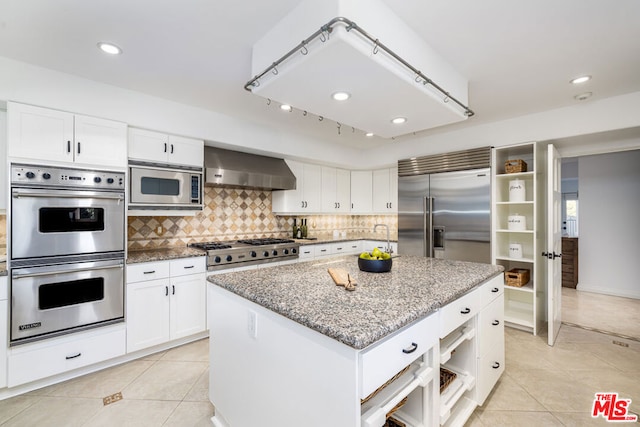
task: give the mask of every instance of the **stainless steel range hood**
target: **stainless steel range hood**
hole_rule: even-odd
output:
[[[205,185],[212,186],[221,186],[275,190],[290,190],[296,188],[296,178],[283,159],[276,158],[205,146],[204,153],[205,179]]]

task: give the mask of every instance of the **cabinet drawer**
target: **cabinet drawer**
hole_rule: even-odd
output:
[[[127,265],[126,272],[127,276],[126,277],[127,283],[129,283],[167,278],[170,274],[170,266],[168,261],[158,261],[160,262],[140,263]]]
[[[362,242],[360,241],[351,241],[345,243],[348,249],[348,252],[352,254],[357,254],[361,253]]]
[[[363,398],[367,396],[435,345],[438,339],[436,335],[438,318],[436,313],[400,331],[361,353],[360,358],[360,376],[361,380],[360,397]]]
[[[456,328],[475,316],[479,310],[481,303],[481,295],[478,288],[448,304],[439,311],[440,323],[440,339],[445,337]]]
[[[93,331],[77,336],[68,336],[57,339],[53,339],[45,344],[39,343],[22,346],[12,350],[8,358],[8,386],[11,387],[75,369],[120,356],[125,354],[125,345],[126,337],[124,325],[112,328],[107,332],[97,334]]]
[[[479,355],[481,356],[485,354],[500,341],[504,341],[504,298],[501,297],[496,299],[488,306],[481,311],[478,316],[478,335]]]
[[[314,253],[315,258],[332,255],[331,254],[331,245],[327,244],[321,244],[317,245],[313,245]]]
[[[481,297],[480,304],[480,308],[485,307],[493,301],[498,297],[504,293],[504,274],[500,274],[489,281],[480,287],[479,290]]]
[[[478,375],[476,385],[476,398],[479,405],[482,405],[504,371],[505,369],[505,352],[504,342],[502,339],[500,342],[495,344],[488,353],[478,358]]]
[[[174,277],[199,273],[202,273],[206,271],[205,257],[191,257],[189,258],[185,258],[173,260],[170,261],[170,273],[171,277]]]
[[[309,260],[314,258],[314,247],[311,245],[306,245],[304,246],[300,246],[299,251],[299,259],[302,260]]]
[[[338,242],[340,243],[335,243],[330,245],[331,248],[330,253],[336,255],[346,254],[350,253],[349,242]]]

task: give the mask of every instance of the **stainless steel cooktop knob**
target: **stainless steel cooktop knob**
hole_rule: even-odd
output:
[[[220,256],[215,256],[214,261],[216,263],[220,263],[221,261],[221,260]]]
[[[284,249],[283,253],[286,255],[290,254],[289,253],[289,249]]]
[[[28,171],[27,173],[26,171],[26,176],[28,179],[32,179],[35,178],[35,173],[34,173],[30,171]]]
[[[269,256],[269,252],[268,251],[264,251],[263,254],[264,257],[268,257]]]
[[[226,260],[228,262],[232,261],[232,259],[233,259],[231,255],[227,255]]]
[[[293,254],[297,253],[297,249],[296,248],[292,248],[291,251],[292,255]]]
[[[102,180],[102,178],[100,177],[94,177],[94,182],[96,183],[100,183]]]
[[[255,258],[257,255],[256,251],[251,251],[250,254],[251,257]]]
[[[43,179],[47,180],[51,178],[51,175],[49,173],[45,172],[45,174],[44,172],[42,176],[43,178]]]
[[[278,255],[278,251],[277,250],[273,250],[272,253],[275,257],[276,256]]]

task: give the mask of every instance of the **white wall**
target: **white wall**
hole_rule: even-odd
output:
[[[638,277],[638,262],[640,258],[640,150],[616,153],[579,157],[579,184],[580,188],[579,205],[580,230],[579,247],[579,279],[578,290],[603,293],[640,299],[640,281]]]

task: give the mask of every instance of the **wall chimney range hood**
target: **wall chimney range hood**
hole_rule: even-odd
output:
[[[204,147],[205,185],[210,186],[222,186],[238,188],[246,188],[272,190],[288,190],[296,188],[296,178],[283,159],[206,146]]]
[[[381,0],[304,0],[253,46],[252,71],[254,78],[246,83],[245,89],[257,95],[336,122],[387,138],[398,136],[465,120],[475,114],[468,106],[468,81],[399,18]],[[347,100],[337,101],[331,96],[338,92],[344,92],[350,95]],[[407,120],[397,125],[392,120],[401,117]]]

